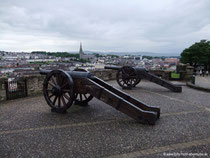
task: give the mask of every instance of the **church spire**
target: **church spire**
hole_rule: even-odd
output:
[[[83,52],[82,47],[82,43],[80,41],[80,52]]]
[[[82,47],[82,43],[80,41],[80,48],[79,52],[80,56],[80,59],[83,59],[84,51],[83,53]]]

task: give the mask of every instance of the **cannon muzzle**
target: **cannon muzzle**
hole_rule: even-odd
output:
[[[50,70],[40,69],[40,74],[42,75],[46,75],[52,71],[53,70]]]
[[[77,71],[64,71],[67,73],[74,79],[75,78],[92,78],[90,79],[94,78],[94,75],[89,72]],[[46,75],[50,73],[50,72],[54,70],[50,70],[40,69],[40,74],[42,75]],[[62,69],[61,71],[63,71]]]

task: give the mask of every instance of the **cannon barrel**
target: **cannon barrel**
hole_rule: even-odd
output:
[[[121,69],[123,66],[104,66],[104,69],[108,69],[117,70]],[[146,69],[145,68],[137,67],[131,67],[134,69],[138,71],[146,71]]]
[[[122,68],[122,66],[104,66],[104,69],[107,69],[118,70]]]
[[[136,70],[137,74],[139,74],[144,71],[144,72],[148,72],[149,71],[144,68],[140,67],[132,67]]]
[[[75,71],[64,71],[66,72],[70,75],[71,75],[72,78],[89,78],[93,79],[94,77],[94,75],[89,72]],[[40,69],[40,73],[41,75],[45,75],[49,74],[52,70],[50,70]]]

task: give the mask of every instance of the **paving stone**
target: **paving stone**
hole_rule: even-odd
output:
[[[0,104],[0,157],[92,157],[121,157],[123,153],[125,157],[141,157],[143,154],[146,157],[163,157],[163,152],[199,151],[204,152],[208,152],[210,141],[210,112],[205,108],[209,108],[210,97],[209,93],[202,92],[183,86],[183,93],[175,93],[149,82],[142,81],[139,85],[131,91],[125,90],[124,91],[149,105],[158,105],[161,109],[161,114],[160,118],[154,126],[140,124],[131,118],[119,112],[111,107],[96,99],[92,100],[87,107],[81,107],[74,105],[70,108],[66,114],[58,114],[52,113],[45,101],[43,96],[19,99],[2,103]],[[118,86],[115,81],[109,82],[118,88]]]

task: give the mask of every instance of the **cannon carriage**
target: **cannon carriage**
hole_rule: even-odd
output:
[[[108,69],[117,70],[116,79],[117,83],[124,89],[131,89],[140,83],[141,79],[145,79],[155,83],[168,89],[169,89],[174,92],[182,92],[182,87],[169,82],[149,72],[144,68],[127,66],[105,66],[104,69]]]
[[[94,97],[102,101],[125,114],[133,118],[139,122],[154,125],[156,121],[160,116],[160,108],[147,105],[131,96],[115,88],[111,85],[98,78],[90,73],[80,69],[75,70],[77,71],[50,70],[40,70],[40,75],[46,75],[43,85],[43,92],[46,102],[51,108],[51,112],[64,113],[72,106],[70,105],[74,104],[87,105],[88,102]]]

